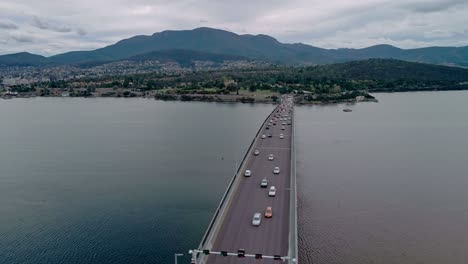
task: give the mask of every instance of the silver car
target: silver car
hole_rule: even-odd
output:
[[[273,197],[276,195],[276,190],[275,186],[271,186],[268,193],[268,196]]]
[[[252,225],[257,226],[259,226],[261,223],[261,214],[259,213],[254,213],[254,215],[252,221]]]

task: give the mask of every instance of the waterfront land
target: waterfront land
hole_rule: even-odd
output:
[[[244,64],[222,63],[223,67],[187,67],[181,64],[177,66],[177,70],[160,70],[144,68],[140,73],[137,67],[134,73],[124,74],[110,70],[98,75],[74,75],[72,71],[59,78],[50,78],[18,81],[11,83],[4,75],[1,88],[4,97],[31,97],[36,96],[55,97],[144,97],[165,100],[258,103],[275,103],[281,94],[296,94],[298,103],[308,104],[371,101],[377,100],[368,93],[379,92],[425,91],[430,90],[468,90],[468,69],[401,61],[392,59],[372,59],[367,60],[328,65],[312,66],[291,66],[255,63],[251,62]]]

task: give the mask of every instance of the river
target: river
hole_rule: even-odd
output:
[[[432,92],[375,94],[380,103],[363,103],[352,106],[317,106],[296,108],[299,209],[300,258],[304,263],[339,264],[412,264],[416,263],[433,264],[447,263],[464,264],[468,261],[468,164],[468,91],[454,92]],[[342,112],[343,107],[349,107],[354,111],[350,113]]]
[[[143,99],[96,98],[33,98],[27,99],[0,100],[0,190],[0,263],[46,264],[173,263],[173,253],[184,253],[197,246],[231,177],[262,122],[272,109],[272,105],[255,105],[204,103],[166,102]]]
[[[0,100],[0,206],[0,263],[100,264],[117,263],[173,263],[173,255],[197,246],[236,167],[261,123],[272,109],[271,105],[165,102],[147,99],[97,98],[31,98],[27,99]],[[296,106],[300,256],[303,263],[369,264],[374,263],[455,263],[465,263],[468,258],[468,195],[465,189],[468,184],[468,92],[423,92],[415,93],[376,94],[380,103],[363,103],[350,106]],[[344,107],[354,109],[351,113],[341,112]]]

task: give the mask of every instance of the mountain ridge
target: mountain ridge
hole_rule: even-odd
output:
[[[313,65],[338,63],[342,62],[375,58],[389,58],[417,62],[455,66],[468,67],[468,46],[460,47],[431,47],[411,49],[403,49],[387,44],[381,44],[359,49],[325,49],[301,43],[282,43],[273,37],[262,34],[255,35],[247,34],[238,34],[224,30],[203,27],[190,30],[167,30],[148,35],[138,35],[124,39],[110,45],[90,51],[72,51],[47,57],[28,53],[20,53],[0,55],[0,65],[13,66],[38,66],[51,64],[55,65],[87,63],[92,62],[113,62],[152,52],[166,50],[190,50],[197,52],[228,55],[244,57],[253,60],[260,60],[280,64]]]

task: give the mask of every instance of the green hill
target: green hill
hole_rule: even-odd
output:
[[[43,56],[33,54],[26,52],[20,52],[22,53],[18,53],[5,55],[0,56],[0,66],[36,66],[45,64],[47,62],[47,58]]]
[[[342,62],[375,58],[390,58],[409,61],[468,67],[468,46],[462,47],[434,47],[414,49],[402,49],[388,45],[378,45],[361,49],[325,49],[299,43],[293,44],[282,43],[272,37],[265,35],[240,35],[228,31],[210,28],[197,28],[192,30],[164,31],[148,36],[141,35],[122,40],[116,43],[99,49],[88,51],[73,51],[45,58],[41,56],[29,54],[23,57],[14,55],[16,54],[0,56],[0,64],[9,65],[39,65],[43,63],[58,64],[102,63],[123,60],[140,55],[152,52],[168,50],[189,50],[199,52],[239,56],[254,60],[259,60],[282,64],[309,65],[329,64]]]
[[[456,82],[468,81],[468,69],[429,64],[410,62],[392,59],[369,59],[367,60],[355,61],[337,64],[315,66],[305,68],[304,74],[311,77],[318,78],[350,79],[359,80],[398,80],[402,79],[411,80],[420,80],[425,81],[429,80],[440,81],[458,81]]]

